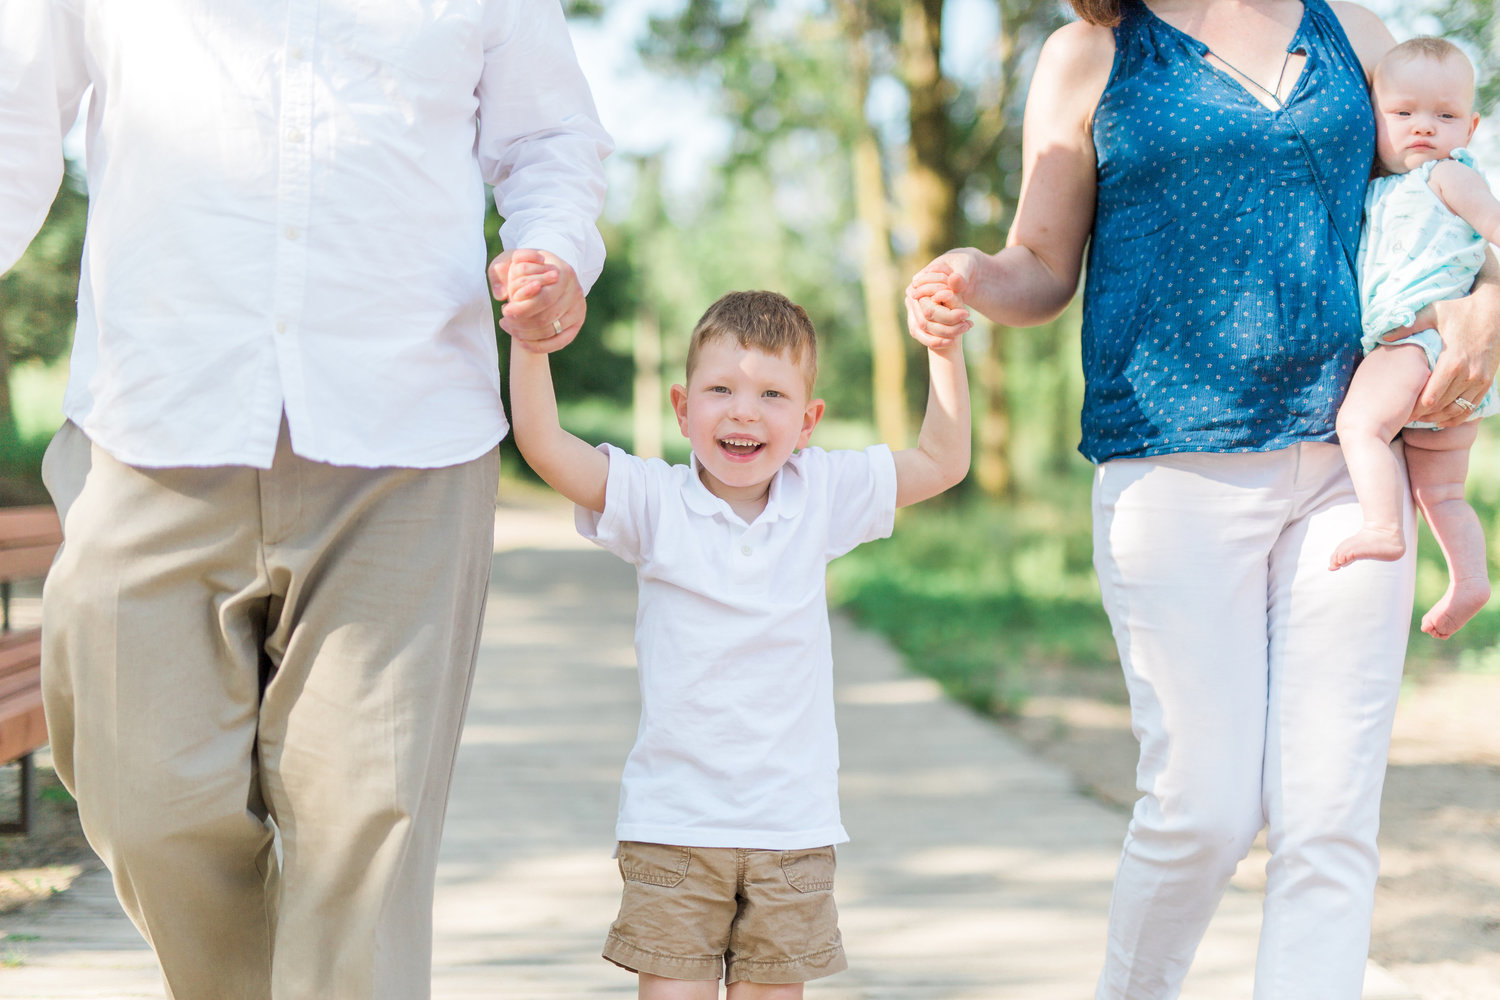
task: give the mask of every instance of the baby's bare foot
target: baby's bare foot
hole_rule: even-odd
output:
[[[1452,581],[1444,595],[1423,617],[1421,627],[1424,632],[1440,639],[1447,639],[1461,628],[1487,603],[1491,593],[1491,585],[1486,577],[1472,577]]]
[[[1382,561],[1395,561],[1405,554],[1405,543],[1400,529],[1367,525],[1338,545],[1330,561],[1330,570],[1336,570],[1356,560],[1367,559]]]

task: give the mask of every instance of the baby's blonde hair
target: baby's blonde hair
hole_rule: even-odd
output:
[[[1376,66],[1375,75],[1378,76],[1383,68],[1399,64],[1404,64],[1423,59],[1428,59],[1437,62],[1457,60],[1468,69],[1471,81],[1474,73],[1472,64],[1461,48],[1446,39],[1433,36],[1418,36],[1399,43],[1389,50]]]
[[[726,294],[710,306],[698,322],[691,336],[686,363],[686,375],[690,380],[703,345],[711,340],[730,339],[740,346],[775,356],[785,355],[804,369],[810,395],[815,382],[817,369],[817,347],[814,327],[804,309],[782,295],[768,291],[739,291]]]

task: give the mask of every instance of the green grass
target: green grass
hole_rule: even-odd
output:
[[[66,361],[49,366],[30,364],[18,366],[11,371],[10,384],[15,425],[14,434],[0,428],[0,478],[23,481],[39,489],[42,457],[53,434],[63,421],[62,401],[67,375]]]
[[[1002,714],[1015,712],[1031,691],[1030,673],[1039,666],[1055,662],[1091,669],[1116,670],[1114,649],[1092,571],[1085,485],[1081,503],[1030,503],[1007,508],[978,499],[904,510],[892,538],[860,547],[831,566],[831,594],[863,623],[885,634],[915,669],[936,679],[952,697],[981,711]]]
[[[1118,670],[1117,656],[1092,569],[1087,482],[1070,481],[1048,491],[1048,498],[1005,506],[976,496],[903,510],[891,539],[863,546],[832,564],[829,594],[861,622],[888,637],[913,669],[935,678],[952,697],[985,713],[1014,714],[1031,694],[1043,669],[1062,666],[1078,682],[1080,671]],[[1451,640],[1440,641],[1419,633],[1420,616],[1445,589],[1447,574],[1436,544],[1423,528],[1419,542],[1418,584],[1407,670],[1414,679],[1451,670],[1500,674],[1500,596]],[[1481,487],[1470,494],[1486,527],[1491,549],[1492,579],[1500,580],[1493,564],[1500,549],[1500,497]]]

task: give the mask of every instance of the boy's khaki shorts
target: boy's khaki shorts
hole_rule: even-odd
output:
[[[617,855],[625,887],[619,914],[609,932],[603,957],[627,969],[673,979],[743,981],[768,984],[795,984],[819,978],[847,969],[832,892],[836,856],[832,847],[790,851],[682,847],[621,841]]]

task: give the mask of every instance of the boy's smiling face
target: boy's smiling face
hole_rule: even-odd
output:
[[[729,337],[718,337],[702,344],[687,386],[673,385],[670,396],[681,428],[700,464],[702,480],[709,491],[733,504],[764,500],[773,477],[796,449],[805,447],[824,410],[824,400],[812,399],[805,366],[785,354],[775,355],[741,345]]]

